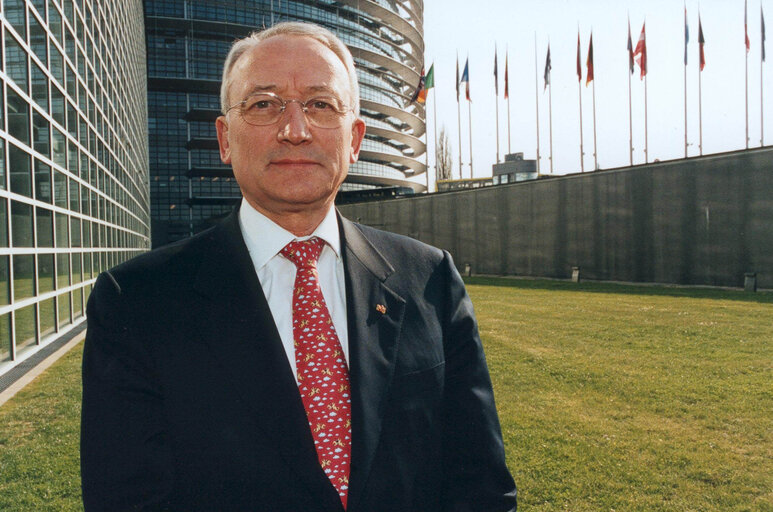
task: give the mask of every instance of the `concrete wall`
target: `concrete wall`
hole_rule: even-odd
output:
[[[477,189],[401,199],[341,206],[341,211],[350,218],[375,227],[407,235],[450,251],[459,269],[470,263],[473,273],[570,278],[573,266],[579,266],[583,277],[588,279],[728,286],[743,286],[745,272],[756,272],[760,288],[773,288],[773,147],[703,157]]]

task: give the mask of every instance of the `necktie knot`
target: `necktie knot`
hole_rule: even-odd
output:
[[[325,244],[324,240],[317,237],[313,237],[307,240],[299,241],[297,240],[289,243],[281,250],[281,254],[295,264],[298,269],[305,268],[314,268]]]

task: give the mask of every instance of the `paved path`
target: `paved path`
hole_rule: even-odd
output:
[[[20,363],[10,371],[0,377],[0,406],[1,406],[71,349],[85,338],[86,324],[85,321],[72,330],[50,343],[30,357]]]

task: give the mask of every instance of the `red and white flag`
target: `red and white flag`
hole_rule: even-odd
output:
[[[636,61],[639,65],[640,69],[640,78],[642,79],[646,76],[647,72],[647,61],[646,38],[646,33],[645,29],[646,23],[644,23],[642,29],[638,42],[634,50],[633,55],[636,59]]]

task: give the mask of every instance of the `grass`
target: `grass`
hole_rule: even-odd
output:
[[[468,279],[488,358],[507,450],[507,460],[519,487],[519,511],[773,511],[773,295],[709,289],[629,286],[608,284],[486,278]],[[81,346],[77,347],[0,409],[0,511],[80,511],[78,464],[79,381]]]
[[[492,376],[506,444],[508,463],[518,484],[522,510],[565,511],[773,511],[773,299],[772,295],[716,290],[480,278],[468,280],[468,289],[475,305]]]

